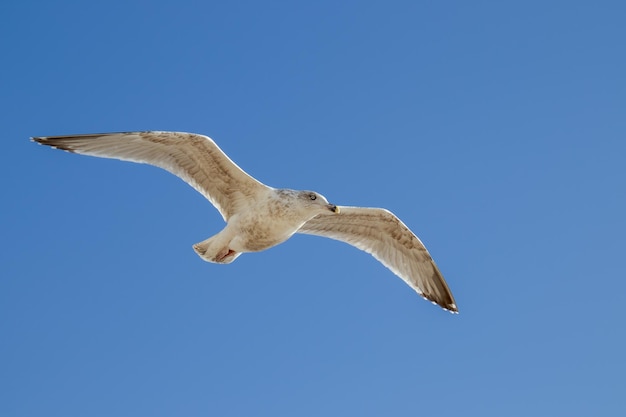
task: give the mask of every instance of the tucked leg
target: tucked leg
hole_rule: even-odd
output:
[[[235,259],[234,258],[230,260],[228,258],[236,255],[235,251],[227,247],[226,247],[217,253],[214,259],[214,262],[221,263],[228,263]]]

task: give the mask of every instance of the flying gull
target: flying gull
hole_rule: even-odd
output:
[[[107,158],[150,164],[166,170],[184,180],[211,202],[219,211],[227,223],[221,232],[192,246],[197,254],[205,261],[224,264],[232,263],[241,253],[262,251],[285,241],[295,233],[318,235],[345,242],[369,253],[402,279],[421,296],[453,313],[458,312],[453,296],[437,266],[421,241],[399,218],[386,209],[331,205],[324,196],[315,192],[273,188],[263,184],[239,168],[209,137],[190,133],[148,131],[140,132],[95,134],[64,136],[34,137],[33,141],[69,152]]]

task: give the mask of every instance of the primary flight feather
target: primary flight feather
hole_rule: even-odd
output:
[[[192,246],[204,261],[226,264],[232,262],[242,253],[261,251],[283,242],[296,233],[312,234],[343,241],[371,254],[425,298],[452,312],[459,312],[454,299],[444,279],[429,253],[416,235],[388,210],[377,208],[347,207],[330,204],[324,196],[316,192],[271,188],[253,178],[236,165],[209,137],[191,133],[150,131],[139,132],[37,137],[31,139],[41,144],[75,153],[149,164],[162,168],[181,178],[208,199],[219,211],[227,224],[221,232]]]

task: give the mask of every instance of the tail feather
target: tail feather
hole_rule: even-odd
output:
[[[205,241],[194,244],[193,247],[194,251],[201,257],[204,258],[205,255],[208,249],[208,240],[205,240]]]

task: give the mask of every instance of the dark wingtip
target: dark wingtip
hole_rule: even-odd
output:
[[[449,304],[443,305],[438,303],[432,300],[433,304],[437,305],[446,311],[447,311],[452,314],[459,314],[459,311],[456,305],[457,304]]]
[[[440,306],[445,310],[453,314],[459,314],[459,311],[457,306],[456,303],[452,302],[453,303],[449,303],[444,306]]]
[[[38,144],[48,146],[57,149],[63,150],[71,153],[75,153],[74,149],[73,149],[62,139],[66,139],[68,137],[30,137],[31,141],[38,143]]]
[[[421,294],[424,299],[431,302],[434,305],[436,305],[449,312],[452,314],[459,314],[459,311],[457,306],[455,302],[453,301],[444,301],[446,302],[437,301],[434,297]]]
[[[458,308],[454,299],[447,301],[444,303],[439,305],[443,308],[453,314],[458,314],[459,312]]]

